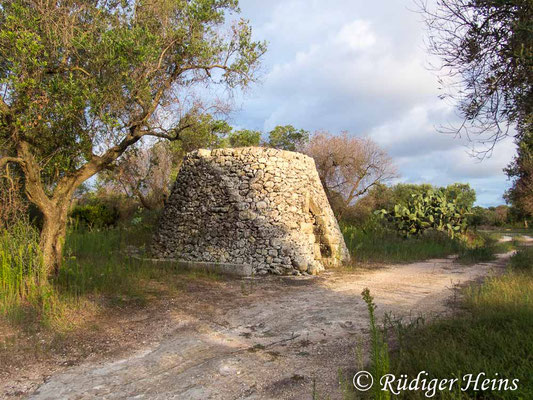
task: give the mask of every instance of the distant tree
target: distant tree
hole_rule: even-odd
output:
[[[169,149],[172,154],[172,158],[173,162],[172,167],[171,176],[175,177],[180,167],[184,157],[189,152],[203,148],[212,149],[227,146],[227,137],[232,130],[231,126],[224,120],[218,120],[209,114],[191,115],[192,124],[181,131],[178,139],[169,142]]]
[[[112,164],[129,148],[146,135],[177,141],[186,129],[191,129],[208,107],[196,100],[196,89],[216,84],[228,89],[247,86],[252,81],[260,58],[265,51],[265,44],[253,41],[250,25],[242,20],[231,25],[224,22],[228,14],[239,12],[237,0],[141,1],[132,0],[103,2],[86,0],[54,2],[41,2],[30,0],[5,0],[0,7],[0,145],[7,150],[0,160],[0,168],[7,163],[19,163],[25,177],[25,187],[29,200],[39,208],[44,218],[41,240],[44,263],[48,272],[57,271],[61,263],[68,211],[73,193],[80,184]],[[216,99],[212,106],[217,108],[221,101]]]
[[[459,183],[453,183],[442,189],[446,196],[449,201],[456,201],[457,205],[462,207],[469,208],[473,207],[476,200],[476,194],[475,189],[471,188],[469,184]]]
[[[286,125],[284,126],[276,126],[273,130],[269,132],[269,136],[268,145],[274,148],[283,150],[294,151],[300,150],[309,140],[309,132],[302,129],[297,129],[290,125]]]
[[[231,132],[228,136],[228,145],[231,147],[240,147],[255,146],[259,146],[261,141],[261,132],[259,131],[244,129]]]
[[[159,142],[152,146],[137,147],[131,148],[107,171],[101,173],[99,177],[102,184],[107,186],[116,192],[122,193],[128,197],[137,199],[144,208],[151,210],[162,208],[165,201],[169,194],[172,165],[172,155],[167,142]]]
[[[335,136],[325,132],[315,133],[303,151],[315,160],[320,178],[330,201],[335,200],[334,204],[338,202],[339,196],[342,201],[335,207],[337,216],[341,218],[346,209],[377,184],[386,182],[397,176],[392,160],[375,142],[368,138],[359,138],[350,136],[345,131],[342,135]]]
[[[500,206],[488,208],[493,212],[492,221],[492,225],[501,226],[507,223],[508,222],[509,212],[509,207],[505,205],[498,205]]]
[[[152,210],[161,208],[169,194],[171,184],[175,179],[181,166],[184,156],[189,152],[202,148],[212,149],[227,146],[228,136],[232,130],[231,126],[225,121],[216,119],[210,114],[195,115],[196,120],[187,128],[181,132],[179,139],[172,141],[158,142],[154,144],[141,144],[128,149],[115,163],[111,165],[103,172],[99,174],[100,182],[106,187],[124,194],[130,198],[137,199],[144,208]]]
[[[468,218],[468,223],[470,226],[477,227],[485,225],[490,225],[491,220],[490,217],[490,211],[483,207],[477,206],[472,208],[471,214]]]
[[[428,30],[429,51],[440,58],[441,82],[449,88],[444,96],[456,101],[458,110],[464,121],[460,126],[450,128],[454,132],[482,135],[482,140],[494,143],[508,134],[511,127],[517,126],[517,132],[519,136],[531,130],[533,103],[533,24],[533,2],[529,0],[440,0],[427,4],[425,0],[420,0],[420,4]]]

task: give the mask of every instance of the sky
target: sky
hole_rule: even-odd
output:
[[[503,203],[502,194],[510,184],[502,170],[513,158],[515,147],[512,140],[504,140],[497,145],[492,155],[481,161],[471,156],[467,140],[438,132],[439,127],[458,120],[453,105],[439,99],[440,90],[435,72],[429,68],[431,62],[424,45],[425,28],[413,0],[382,0],[375,2],[364,0],[240,0],[241,17],[249,19],[254,31],[254,39],[268,41],[268,51],[264,57],[259,75],[260,81],[238,97],[231,121],[238,128],[256,129],[267,132],[277,125],[290,124],[310,131],[325,130],[335,134],[346,130],[352,135],[370,137],[387,151],[394,161],[400,174],[397,182],[418,183],[427,182],[441,186],[456,182],[468,182],[477,190],[477,205],[492,206]]]

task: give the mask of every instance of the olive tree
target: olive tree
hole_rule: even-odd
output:
[[[67,0],[60,2],[41,0],[4,0],[0,7],[0,136],[5,156],[0,159],[0,168],[7,163],[18,163],[24,173],[26,197],[39,208],[44,218],[40,241],[47,272],[57,271],[61,263],[68,211],[73,193],[82,183],[117,160],[130,147],[147,135],[175,141],[185,129],[190,129],[204,109],[195,101],[187,101],[198,86],[205,91],[206,85],[218,85],[231,89],[245,86],[253,81],[260,57],[265,51],[265,43],[253,41],[251,28],[245,20],[227,23],[228,15],[239,13],[238,0],[125,0],[119,1]]]

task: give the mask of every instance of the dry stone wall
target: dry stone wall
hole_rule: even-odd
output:
[[[320,181],[313,159],[300,153],[257,147],[208,150],[198,150],[187,155],[166,204],[153,240],[152,251],[157,257],[202,262],[251,265],[255,273],[295,274],[306,273],[314,274],[329,266],[348,261],[349,257],[343,238]]]

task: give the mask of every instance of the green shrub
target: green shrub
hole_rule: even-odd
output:
[[[74,207],[70,213],[70,217],[79,227],[79,224],[92,228],[100,228],[113,226],[117,224],[119,217],[119,211],[114,207],[104,202],[93,201],[87,204],[79,205],[74,206]]]

